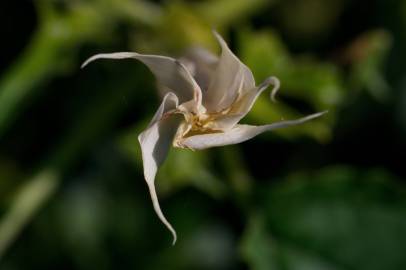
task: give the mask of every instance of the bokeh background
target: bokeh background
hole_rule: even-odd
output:
[[[0,270],[39,269],[218,269],[353,270],[406,269],[406,1],[398,0],[210,0],[180,1],[102,0],[2,0],[0,8]],[[200,46],[218,53],[219,49],[212,34],[211,29],[218,29],[233,50],[252,70],[258,82],[270,75],[278,76],[282,83],[277,103],[272,103],[264,93],[244,122],[262,124],[329,109],[328,115],[303,125],[261,135],[240,145],[197,151],[173,149],[159,173],[156,181],[163,210],[178,232],[179,242],[172,248],[171,236],[154,214],[142,173],[142,164],[137,135],[144,128],[160,103],[153,75],[138,61],[100,61],[81,71],[80,64],[91,55],[102,52],[131,51],[175,56],[181,56],[189,47]]]

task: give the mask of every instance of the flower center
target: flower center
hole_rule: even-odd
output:
[[[221,130],[214,128],[215,124],[215,120],[218,116],[218,114],[202,114],[198,115],[194,114],[188,114],[186,115],[185,116],[185,121],[184,125],[182,129],[182,135],[180,135],[184,138],[192,136],[201,134],[216,133],[222,132]]]

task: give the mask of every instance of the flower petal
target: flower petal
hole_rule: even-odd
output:
[[[234,114],[238,114],[244,116],[251,110],[254,104],[257,99],[270,85],[274,86],[271,92],[271,100],[275,101],[275,95],[278,90],[280,86],[280,82],[277,78],[272,76],[273,77],[269,77],[257,87],[247,92],[243,95],[234,103],[232,108],[229,113],[229,114],[233,115]]]
[[[214,133],[199,135],[192,136],[182,140],[181,145],[184,147],[197,150],[220,146],[235,144],[243,142],[252,138],[263,132],[295,125],[301,124],[305,122],[321,116],[327,112],[321,112],[314,114],[295,120],[283,121],[267,125],[258,126],[246,125],[236,125],[231,129],[224,132],[218,133]]]
[[[162,101],[160,106],[154,115],[148,126],[149,127],[150,127],[155,123],[160,120],[161,120],[162,116],[166,113],[177,108],[179,104],[179,102],[178,98],[174,93],[170,92],[164,96],[163,101]]]
[[[269,77],[262,83],[257,87],[247,92],[233,103],[229,112],[223,116],[216,118],[213,125],[216,129],[227,130],[231,128],[235,125],[250,111],[254,104],[256,100],[261,94],[265,90],[272,84],[274,86],[271,92],[271,99],[274,100],[275,95],[279,88],[280,84],[279,80],[275,77]]]
[[[226,108],[234,102],[239,93],[239,92],[244,93],[249,90],[255,88],[255,81],[252,73],[247,66],[242,63],[232,52],[228,47],[226,43],[220,35],[216,31],[214,34],[220,45],[222,50],[221,56],[214,74],[210,82],[207,92],[203,98],[204,105],[208,111],[212,112],[219,111]]]
[[[155,188],[154,182],[158,167],[162,164],[166,157],[177,129],[183,119],[183,116],[178,114],[164,114],[171,110],[175,109],[177,104],[177,97],[172,93],[168,93],[165,97],[162,103],[150,124],[148,128],[139,135],[138,139],[141,146],[144,171],[144,176],[148,186],[154,209],[159,218],[171,232],[173,236],[173,245],[176,241],[177,237],[175,231],[163,214],[160,207]]]
[[[202,97],[201,90],[198,85],[184,65],[177,60],[166,56],[150,55],[145,55],[132,52],[117,52],[119,53],[98,54],[91,57],[82,64],[82,68],[91,62],[100,59],[122,59],[131,58],[136,59],[144,63],[156,77],[159,82],[174,92],[178,96],[181,103],[195,99],[200,106]]]
[[[180,62],[183,63],[192,75],[200,87],[203,93],[208,90],[209,85],[210,81],[210,78],[212,78],[219,60],[218,57],[207,50],[203,48],[197,47],[199,48],[193,48],[188,51],[185,56],[179,59]]]

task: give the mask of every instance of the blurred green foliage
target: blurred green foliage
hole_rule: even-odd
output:
[[[292,175],[284,182],[269,188],[262,188],[260,193],[262,209],[257,209],[245,234],[245,239],[242,245],[242,252],[253,269],[402,269],[406,262],[404,254],[406,239],[405,229],[406,224],[405,201],[406,190],[396,185],[392,176],[381,170],[373,170],[361,172],[348,167],[329,167],[314,174],[310,173]]]
[[[4,1],[0,6],[0,29],[6,38],[0,66],[0,269],[301,269],[404,269],[406,265],[405,249],[406,237],[405,195],[406,111],[406,54],[406,6],[404,1],[290,0],[283,1],[247,0],[152,1],[132,0],[40,0],[23,2]],[[178,231],[179,241],[175,247],[170,246],[169,235],[154,214],[143,178],[141,156],[137,138],[158,106],[159,98],[152,75],[142,64],[132,61],[103,61],[80,71],[80,63],[88,57],[99,52],[130,51],[181,56],[189,47],[201,46],[218,53],[219,49],[211,32],[213,28],[221,32],[237,55],[251,68],[258,83],[271,74],[281,79],[282,88],[273,104],[264,93],[243,122],[262,124],[329,109],[327,116],[304,125],[266,134],[240,145],[195,152],[173,148],[157,177],[157,185],[165,213]],[[27,17],[18,16],[24,10]]]

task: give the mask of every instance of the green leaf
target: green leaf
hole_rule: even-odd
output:
[[[374,30],[364,33],[352,42],[345,52],[343,60],[347,61],[351,64],[350,83],[352,87],[357,90],[367,90],[377,101],[387,101],[390,95],[390,86],[386,80],[383,68],[389,52],[392,47],[393,39],[391,34],[384,30]]]
[[[239,53],[243,62],[249,66],[253,73],[258,84],[266,78],[270,76],[275,76],[279,78],[281,82],[281,88],[278,94],[281,98],[277,97],[278,103],[274,104],[265,101],[265,96],[262,95],[248,116],[253,122],[263,124],[266,118],[268,123],[271,121],[277,121],[281,119],[297,118],[301,115],[298,110],[284,101],[284,97],[298,101],[306,105],[312,112],[328,110],[329,114],[317,121],[313,121],[305,126],[310,128],[304,128],[300,127],[276,132],[289,137],[305,134],[322,141],[328,141],[331,136],[331,128],[334,123],[336,116],[336,110],[343,100],[346,94],[343,84],[343,77],[340,71],[334,64],[327,62],[323,62],[307,57],[294,57],[290,55],[287,49],[277,34],[270,30],[252,31],[248,29],[244,29],[239,36]]]
[[[263,188],[262,204],[265,208],[262,214],[252,221],[246,232],[242,246],[243,255],[253,269],[355,269],[359,270],[398,269],[406,269],[406,258],[403,253],[406,248],[406,192],[390,175],[379,170],[360,172],[346,167],[334,167],[322,170],[314,174],[295,175],[291,179],[271,188]]]
[[[241,251],[243,257],[248,263],[251,270],[268,270],[277,269],[300,270],[324,270],[328,269],[333,270],[338,270],[343,269],[327,261],[323,258],[314,254],[314,253],[296,246],[288,242],[278,240],[267,231],[264,219],[259,216],[254,216],[250,222],[247,230],[243,239]]]
[[[287,49],[277,34],[270,30],[253,31],[246,29],[240,33],[239,44],[240,54],[242,59],[251,69],[257,81],[259,82],[272,75],[277,76],[281,82],[281,94],[300,99],[307,102],[315,108],[319,110],[328,108],[330,110],[341,103],[346,92],[343,86],[343,80],[342,75],[338,68],[332,63],[319,61],[310,57],[299,57],[290,55]]]

